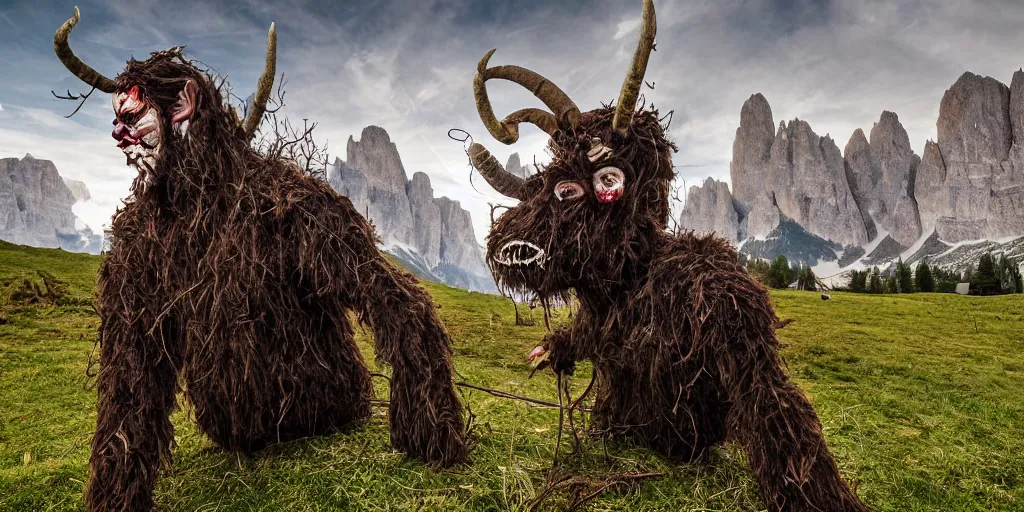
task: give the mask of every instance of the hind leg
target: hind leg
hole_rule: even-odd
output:
[[[868,510],[842,479],[835,461],[827,447],[818,418],[805,396],[783,373],[779,361],[768,354],[755,354],[746,361],[738,350],[734,355],[733,370],[726,386],[733,405],[728,420],[730,434],[745,450],[769,511],[809,512],[813,511],[860,512]]]
[[[189,398],[196,410],[196,419],[201,429],[220,445],[228,449],[252,452],[272,443],[335,432],[370,416],[372,385],[370,375],[356,344],[350,323],[344,313],[333,317],[324,314],[315,319],[294,319],[286,332],[269,329],[250,333],[262,342],[252,346],[240,341],[248,336],[237,336],[228,342],[235,351],[221,351],[226,357],[205,358],[201,356],[190,358],[193,363],[186,373],[192,377],[187,384]]]

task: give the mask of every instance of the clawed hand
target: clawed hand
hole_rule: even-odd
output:
[[[549,359],[550,353],[542,346],[536,346],[527,357],[527,360],[531,363],[532,369],[529,377],[532,377],[537,370],[541,370],[549,366]]]

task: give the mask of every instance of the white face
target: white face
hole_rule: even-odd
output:
[[[115,92],[112,97],[113,106],[115,113],[114,129],[112,135],[127,158],[127,164],[136,168],[142,178],[141,182],[143,187],[150,185],[158,159],[161,155],[163,136],[163,123],[158,110],[145,103],[138,86],[134,86],[128,92]]]

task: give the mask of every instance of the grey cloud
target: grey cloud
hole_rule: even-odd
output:
[[[595,0],[572,2],[478,0],[341,2],[323,0],[288,3],[254,0],[180,4],[172,10],[159,1],[105,2],[82,0],[83,20],[72,39],[74,48],[105,73],[113,74],[132,53],[139,58],[172,45],[188,43],[187,52],[227,76],[241,97],[250,93],[261,70],[264,37],[270,20],[278,24],[280,69],[288,78],[286,115],[318,121],[318,137],[329,141],[329,151],[344,158],[346,140],[370,123],[385,127],[401,151],[408,172],[425,171],[433,180],[435,192],[458,199],[471,210],[479,238],[487,232],[488,202],[505,201],[478,178],[469,186],[469,169],[461,144],[446,138],[448,128],[464,128],[504,160],[515,150],[527,161],[546,161],[544,133],[526,126],[520,143],[506,147],[489,136],[476,115],[470,86],[477,61],[489,48],[498,48],[493,64],[521,64],[546,76],[567,91],[584,110],[615,99],[634,46],[641,1]],[[869,129],[883,109],[897,112],[919,154],[933,133],[942,92],[965,70],[1006,80],[1023,63],[1016,49],[1024,48],[1024,5],[1014,0],[943,1],[935,0],[842,1],[836,0],[656,0],[659,20],[658,51],[652,56],[647,79],[656,85],[644,95],[664,113],[675,110],[670,135],[681,148],[675,159],[680,183],[692,184],[708,175],[727,180],[732,143],[742,103],[753,93],[762,92],[771,103],[776,123],[796,117],[807,120],[819,134],[829,133],[842,148],[855,128]],[[67,7],[20,0],[12,7],[0,9],[0,26],[6,21],[21,26],[13,35],[0,35],[0,62],[10,62],[11,74],[0,73],[0,101],[8,110],[19,105],[66,114],[70,105],[49,98],[49,89],[80,88],[52,56],[51,33],[70,13]],[[105,140],[110,117],[107,100],[93,100],[70,122],[66,137],[92,152],[120,159],[116,149]],[[541,104],[526,91],[505,82],[488,84],[497,115]],[[44,129],[0,127],[33,131],[36,137],[19,139],[25,148],[2,144],[8,152],[46,154]],[[93,174],[70,161],[62,173]]]

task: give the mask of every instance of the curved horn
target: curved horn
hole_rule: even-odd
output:
[[[621,88],[613,121],[613,129],[625,136],[632,119],[650,55],[653,48],[656,32],[656,18],[653,0],[644,0],[641,29],[638,45],[633,57],[629,71]]]
[[[529,122],[536,125],[550,135],[554,135],[558,127],[558,119],[566,119],[572,126],[576,126],[579,120],[580,111],[573,101],[557,86],[542,76],[530,70],[517,66],[499,66],[488,69],[486,64],[497,49],[491,49],[479,62],[476,76],[474,78],[474,92],[478,113],[491,135],[505,144],[511,144],[519,140],[518,123]],[[538,109],[524,109],[514,112],[499,122],[495,116],[486,89],[485,81],[496,78],[514,82],[529,90],[551,110],[554,114]]]
[[[276,35],[275,24],[271,23],[268,35],[265,68],[259,79],[257,88],[251,108],[242,125],[247,138],[251,139],[262,120],[273,86],[276,69]]]
[[[56,32],[54,38],[54,49],[56,54],[67,69],[87,84],[105,93],[113,93],[116,88],[114,81],[104,76],[77,58],[68,43],[68,37],[80,18],[80,11],[76,5],[74,15],[63,24]]]
[[[522,200],[525,180],[508,172],[484,146],[475,142],[469,147],[469,155],[473,164],[488,183],[498,192],[506,196]]]

